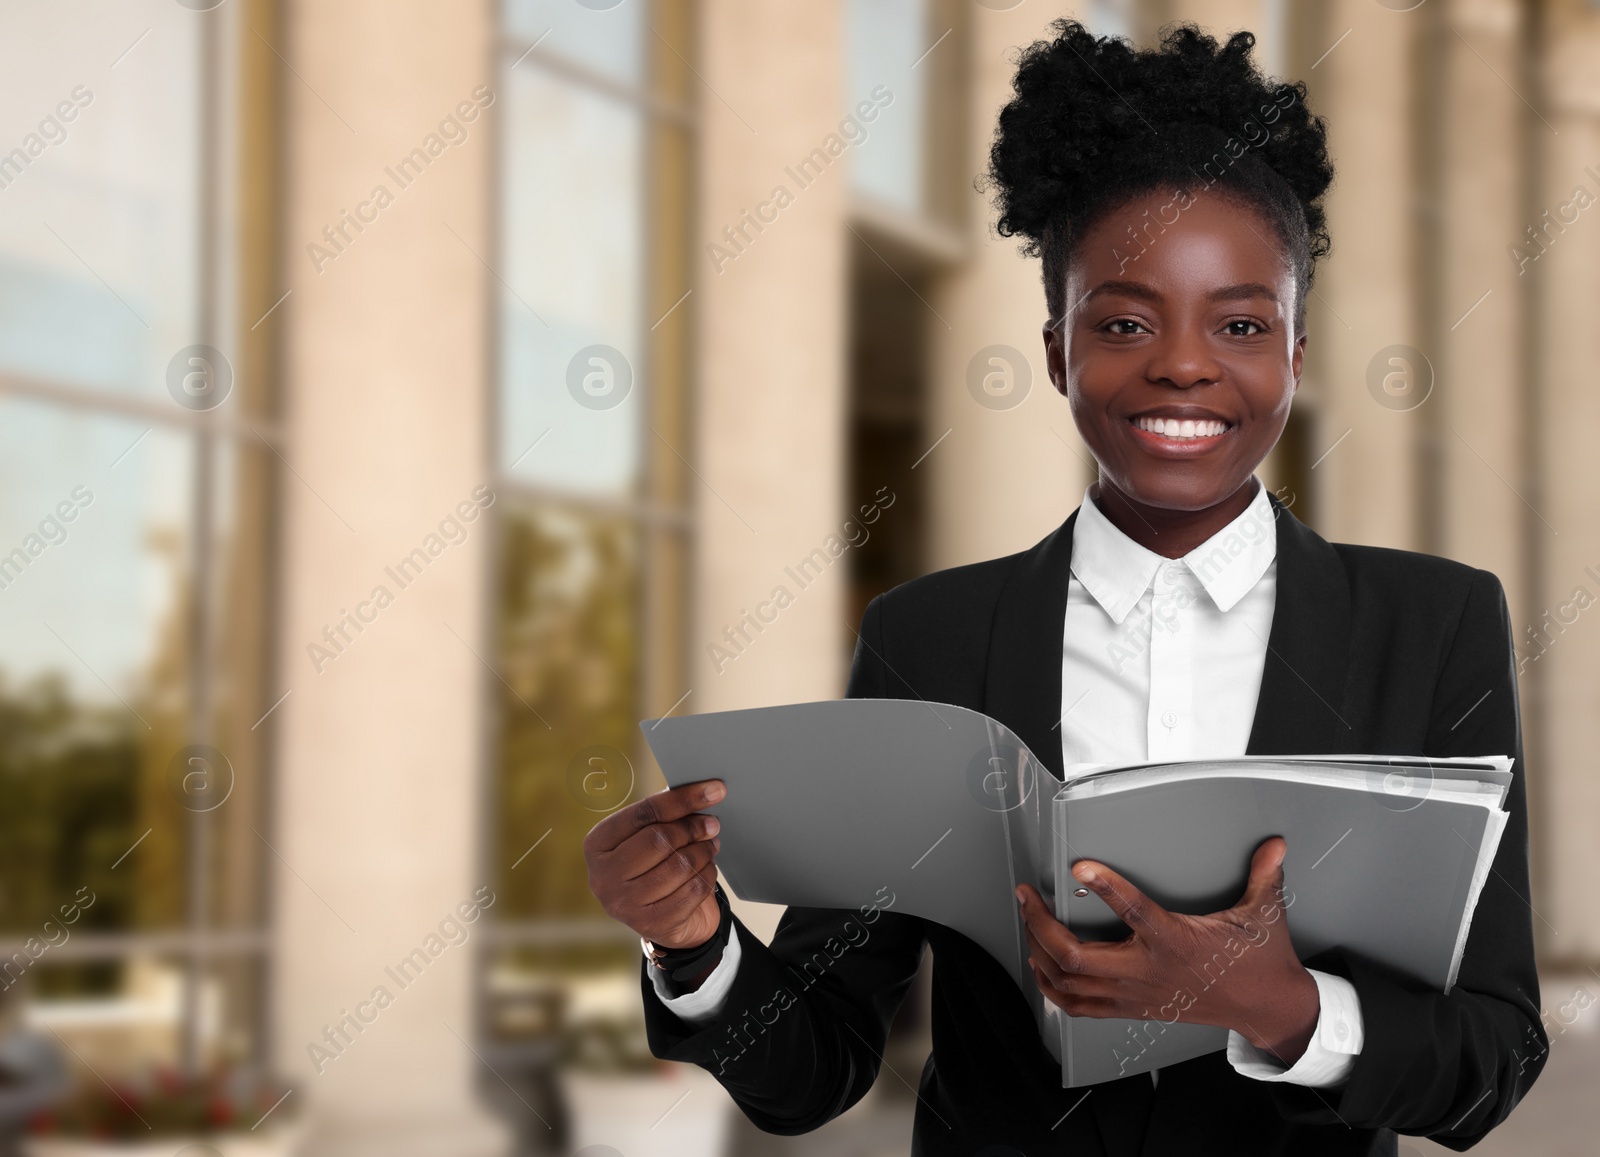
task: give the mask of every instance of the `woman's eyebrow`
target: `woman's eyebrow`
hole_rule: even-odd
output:
[[[1082,303],[1104,295],[1121,295],[1156,302],[1162,301],[1164,296],[1155,289],[1144,283],[1128,280],[1107,280],[1098,285],[1083,298]]]
[[[1262,297],[1278,303],[1280,298],[1271,287],[1263,283],[1255,282],[1238,284],[1215,291],[1207,296],[1214,301],[1234,301]]]

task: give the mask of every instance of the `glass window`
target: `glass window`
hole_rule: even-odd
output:
[[[271,285],[241,239],[270,252],[269,208],[232,206],[219,161],[260,163],[265,141],[241,140],[214,78],[250,36],[236,5],[205,14],[188,7],[86,0],[73,6],[12,6],[0,63],[0,501],[0,889],[0,990],[28,997],[27,1023],[55,1033],[103,1072],[133,1075],[152,1062],[205,1064],[248,1059],[262,1042],[255,1028],[264,955],[262,854],[251,829],[263,827],[258,720],[267,706],[262,619],[272,423],[254,433],[242,414],[269,415],[263,341],[248,329],[273,298],[239,318]],[[254,64],[236,70],[243,84],[260,77]]]
[[[550,57],[576,64],[607,78],[637,84],[643,80],[647,71],[645,38],[649,33],[646,22],[648,3],[631,0],[506,0],[503,11],[504,28],[511,39],[528,42],[516,51],[520,54],[534,44]]]
[[[627,395],[647,393],[640,342],[643,277],[644,116],[637,107],[522,63],[510,73],[506,111],[502,242],[507,284],[500,296],[501,368],[500,467],[513,477],[529,483],[621,496],[634,491],[639,466],[640,406]]]
[[[56,6],[8,6],[3,66],[5,100],[0,102],[0,348],[0,366],[14,373],[151,397],[165,397],[165,365],[172,351],[192,342],[200,289],[201,102],[199,98],[201,25],[180,10],[154,22],[114,0],[90,0],[65,13]]]
[[[880,106],[866,139],[852,150],[852,184],[856,189],[894,207],[915,213],[924,209],[926,109],[924,59],[932,45],[929,35],[928,0],[850,0],[848,11],[848,106],[853,111],[864,101]]]
[[[497,445],[499,537],[496,637],[498,766],[490,824],[497,845],[499,949],[489,962],[490,1050],[546,1047],[557,1033],[565,1056],[607,1054],[618,1041],[638,1060],[638,1002],[625,1003],[612,1022],[592,1025],[566,1002],[601,974],[627,992],[639,945],[626,928],[606,918],[589,891],[581,839],[605,813],[659,786],[637,723],[683,696],[685,580],[691,519],[687,506],[687,356],[694,306],[690,276],[693,39],[688,0],[593,5],[506,0],[503,11],[499,212]]]

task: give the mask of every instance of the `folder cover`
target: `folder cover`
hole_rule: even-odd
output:
[[[1232,907],[1243,893],[1253,850],[1271,835],[1286,838],[1285,899],[1291,941],[1301,959],[1341,945],[1447,993],[1453,985],[1473,912],[1505,824],[1512,760],[1504,756],[1432,758],[1395,755],[1248,756],[1120,766],[1077,766],[1059,781],[1006,726],[972,709],[918,700],[848,699],[647,720],[640,726],[670,786],[720,777],[729,793],[714,809],[721,821],[719,867],[733,893],[746,901],[862,911],[873,905],[935,921],[979,943],[1012,975],[1061,1071],[1062,1087],[1078,1087],[1142,1073],[1226,1048],[1227,1029],[1185,1022],[1158,1009],[1148,1021],[1069,1017],[1042,996],[1032,977],[1015,887],[1031,882],[1075,935],[1085,939],[1117,939],[1129,931],[1092,891],[1081,897],[1069,870],[1080,858],[1103,861],[1172,912],[1203,914]],[[1229,962],[1223,957],[1195,983],[1220,981]]]

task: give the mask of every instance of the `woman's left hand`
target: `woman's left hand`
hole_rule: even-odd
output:
[[[1212,1024],[1238,1031],[1249,1043],[1289,1066],[1301,1057],[1311,1038],[1321,1009],[1316,982],[1297,958],[1290,941],[1283,897],[1285,840],[1272,836],[1255,850],[1244,895],[1232,908],[1200,917],[1167,912],[1102,862],[1083,860],[1073,866],[1074,877],[1097,894],[1131,930],[1130,936],[1115,942],[1082,942],[1059,922],[1034,887],[1024,884],[1018,888],[1035,979],[1045,997],[1071,1016]]]

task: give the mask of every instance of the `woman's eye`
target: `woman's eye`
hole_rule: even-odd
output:
[[[1142,331],[1144,327],[1138,322],[1132,319],[1122,318],[1124,319],[1115,319],[1107,323],[1105,328],[1110,332],[1121,335],[1131,335]]]
[[[1254,336],[1254,333],[1250,332],[1250,326],[1257,332],[1262,333],[1266,332],[1264,327],[1254,321],[1246,319],[1238,319],[1227,323],[1226,328],[1231,336]],[[1242,330],[1238,327],[1247,327]]]

